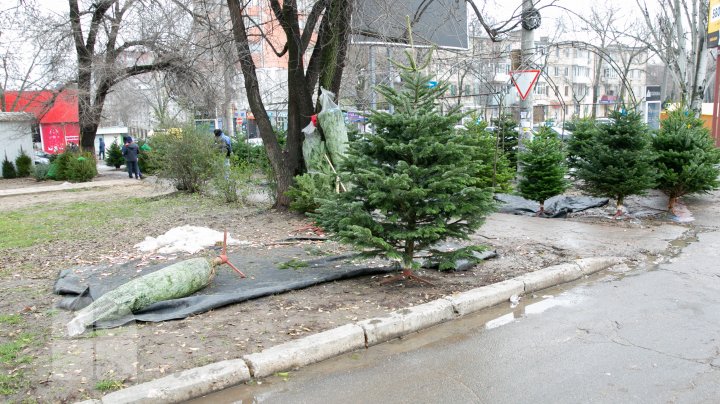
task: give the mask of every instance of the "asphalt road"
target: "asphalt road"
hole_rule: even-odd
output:
[[[649,267],[605,273],[583,281],[544,291],[542,296],[527,299],[515,308],[499,307],[398,340],[264,380],[257,384],[236,387],[206,398],[203,402],[319,403],[720,403],[720,209],[715,196],[693,199],[689,204],[694,210],[698,232],[697,238],[688,241],[679,254]]]

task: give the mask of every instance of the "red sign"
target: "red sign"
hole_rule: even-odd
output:
[[[55,154],[63,152],[67,143],[71,142],[79,146],[80,133],[78,124],[70,124],[58,123],[56,124],[45,124],[41,125],[41,129],[43,149],[46,153]]]

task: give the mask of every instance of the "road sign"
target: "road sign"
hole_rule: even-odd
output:
[[[720,0],[710,0],[708,8],[708,29],[707,36],[708,48],[717,47],[719,42],[718,39],[720,28]]]
[[[522,70],[510,72],[511,79],[515,86],[522,100],[526,99],[529,93],[538,79],[541,71],[539,70]]]

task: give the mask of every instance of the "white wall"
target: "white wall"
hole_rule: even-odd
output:
[[[6,155],[8,160],[14,163],[15,159],[19,156],[21,149],[29,156],[33,158],[32,127],[32,120],[14,120],[17,118],[11,118],[11,120],[5,120],[0,116],[0,160],[4,160]]]

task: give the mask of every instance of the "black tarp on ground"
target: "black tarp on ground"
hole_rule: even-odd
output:
[[[261,297],[307,287],[325,282],[362,276],[385,274],[397,270],[391,266],[368,266],[351,262],[352,256],[348,255],[310,260],[307,267],[279,269],[277,265],[288,261],[293,255],[293,250],[258,258],[252,251],[229,254],[230,261],[246,274],[248,278],[242,279],[227,266],[219,267],[213,280],[207,287],[190,296],[156,303],[134,314],[118,319],[95,324],[95,328],[113,328],[134,321],[156,322],[183,318],[227,305]],[[107,292],[135,278],[158,270],[172,263],[171,262],[145,267],[139,272],[135,266],[137,261],[110,268],[106,266],[91,266],[62,270],[54,286],[54,293],[64,296],[57,306],[69,310],[79,310]],[[302,251],[296,249],[295,253],[299,255]]]
[[[608,204],[610,199],[585,196],[577,196],[557,195],[545,201],[545,213],[544,217],[557,218],[562,218],[566,217],[568,213],[577,212],[593,208],[601,207]],[[520,215],[536,215],[539,210],[539,203],[525,199],[517,195],[503,194],[495,194],[495,199],[500,202],[498,211],[502,213],[508,213]]]

